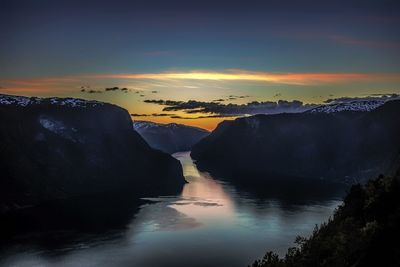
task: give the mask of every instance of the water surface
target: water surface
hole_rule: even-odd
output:
[[[186,179],[189,183],[185,185],[181,194],[176,196],[148,197],[146,203],[141,205],[124,227],[105,231],[100,233],[82,234],[60,231],[54,231],[35,233],[22,237],[17,245],[11,245],[0,254],[0,266],[55,266],[59,267],[94,266],[135,266],[142,267],[217,266],[244,267],[263,255],[266,250],[273,250],[283,255],[288,247],[292,246],[296,235],[308,236],[316,225],[325,221],[339,204],[339,200],[331,197],[325,200],[297,203],[292,203],[278,199],[258,198],[246,193],[240,192],[228,183],[215,179],[208,174],[199,172],[193,163],[188,152],[184,152],[173,155],[181,161]]]

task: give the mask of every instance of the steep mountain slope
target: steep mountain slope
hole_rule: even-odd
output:
[[[368,112],[343,111],[339,112],[308,112],[294,114],[260,115],[222,122],[215,131],[195,145],[191,154],[201,169],[210,171],[225,178],[251,184],[262,183],[271,178],[281,177],[314,178],[348,182],[361,181],[385,172],[392,168],[400,149],[400,101],[394,99]]]
[[[131,118],[126,110],[110,104],[69,98],[65,99],[53,98],[43,99],[0,95],[0,174],[0,212],[24,206],[34,205],[45,201],[106,192],[125,193],[133,195],[149,194],[153,192],[167,193],[179,191],[184,182],[180,163],[168,155],[150,148],[137,132],[132,130]]]
[[[203,129],[174,123],[166,124],[162,124],[146,121],[133,121],[134,128],[147,142],[152,148],[158,149],[165,152],[170,154],[181,151],[187,151],[191,150],[192,146],[200,140],[205,137],[210,133]]]

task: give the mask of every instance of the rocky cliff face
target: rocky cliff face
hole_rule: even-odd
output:
[[[352,183],[356,181],[362,181],[390,170],[397,159],[400,148],[400,101],[394,100],[386,103],[369,111],[358,111],[346,110],[335,112],[309,112],[293,114],[260,115],[223,122],[207,137],[194,146],[191,154],[200,168],[219,174],[223,177],[229,177],[250,183],[257,182],[262,182],[275,177],[282,177],[313,178]]]
[[[134,121],[133,125],[135,130],[145,139],[152,148],[158,149],[165,152],[170,154],[181,151],[189,151],[198,141],[207,136],[209,132],[203,129],[175,123],[163,124],[155,123],[147,121]]]
[[[59,199],[85,195],[115,192],[117,194],[125,193],[139,196],[145,194],[178,192],[184,183],[181,166],[177,160],[167,154],[151,149],[136,131],[132,130],[132,121],[127,111],[114,105],[92,101],[53,98],[43,99],[0,95],[0,198],[0,206],[3,211],[17,207],[33,205],[54,199]]]

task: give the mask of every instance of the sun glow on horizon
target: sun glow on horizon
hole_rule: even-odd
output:
[[[378,93],[397,92],[396,87],[400,82],[400,73],[351,73],[319,72],[311,73],[251,71],[242,69],[228,69],[220,71],[201,70],[181,71],[171,71],[148,73],[85,74],[78,75],[14,79],[0,79],[1,93],[30,96],[47,97],[51,96],[84,98],[108,102],[124,107],[131,113],[142,114],[146,115],[132,118],[139,120],[148,120],[160,123],[168,123],[175,122],[212,130],[222,121],[233,117],[208,117],[203,113],[187,113],[183,111],[174,112],[164,116],[154,116],[153,114],[163,112],[163,105],[144,103],[144,100],[153,99],[184,101],[193,100],[211,102],[223,98],[221,103],[226,104],[232,103],[239,104],[245,104],[254,101],[300,100],[306,103],[321,103],[330,97],[359,96],[370,93]],[[105,91],[106,88],[115,86],[127,88],[126,92]],[[240,95],[244,98],[233,99],[231,95]],[[352,94],[348,93],[351,88]]]

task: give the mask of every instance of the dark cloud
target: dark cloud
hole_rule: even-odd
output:
[[[161,105],[170,106],[180,105],[186,103],[183,101],[165,100],[145,100],[142,102],[149,103],[157,104]],[[192,99],[191,101],[193,101]]]
[[[288,101],[284,100],[272,101],[265,101],[261,102],[255,101],[244,104],[227,103],[229,104],[220,103],[226,100],[221,98],[208,102],[198,101],[194,100],[184,101],[148,99],[143,102],[164,106],[163,111],[171,112],[176,111],[181,111],[187,114],[207,114],[195,117],[187,116],[183,116],[166,113],[162,115],[177,119],[192,119],[213,118],[236,117],[248,115],[263,114],[294,113],[306,111],[313,108],[322,105],[320,104],[306,104],[298,100]],[[395,99],[400,99],[400,94],[394,93],[390,94],[375,94],[364,97],[352,97],[330,98],[323,102],[326,104],[332,104],[356,101],[375,100],[385,101]],[[316,96],[317,98],[321,98],[323,96]]]
[[[112,87],[108,88],[105,88],[105,91],[115,91],[119,90],[119,87]]]
[[[161,113],[143,114],[133,113],[129,115],[133,117],[151,117],[149,116],[158,117],[169,117],[175,119],[193,119],[212,118],[222,118],[231,117],[235,117],[237,116],[225,115],[208,115],[204,116],[188,117],[178,115],[169,113]]]
[[[85,90],[83,89],[81,90],[82,92],[86,92],[90,94],[99,94],[104,93],[102,91],[98,90],[91,90],[82,91],[82,90]]]
[[[153,113],[152,116],[162,117],[171,116],[175,116],[175,114],[165,113]]]
[[[159,117],[169,117],[167,116],[171,117],[176,115],[175,114],[167,113],[160,113],[144,114],[138,114],[134,113],[129,115],[132,115],[130,116],[137,117],[146,117],[150,116]]]
[[[246,98],[250,96],[246,95],[229,95],[229,98],[236,98],[234,99],[239,98]]]
[[[230,100],[243,99],[249,97],[248,95],[229,95],[229,96],[225,98],[221,98],[213,100],[212,102],[222,102]]]
[[[272,114],[290,112],[301,112],[317,106],[316,104],[304,104],[303,102],[296,100],[291,101],[281,100],[275,102],[271,101],[259,102],[255,101],[245,104],[224,104],[217,102],[205,102],[193,100],[185,101],[163,100],[145,100],[144,103],[151,103],[165,106],[162,111],[182,111],[189,114],[197,113],[201,113],[222,116],[238,116],[260,114]]]
[[[102,91],[103,90],[99,90],[89,89],[92,87],[88,86],[81,86],[80,88],[80,92],[92,94],[94,93],[111,92],[117,91],[127,93],[130,91],[128,88],[122,87],[124,88],[116,87],[110,87],[106,88]]]
[[[170,116],[170,118],[179,119],[196,119],[213,118],[224,118],[235,117],[239,117],[236,115],[222,115],[216,114],[218,115],[212,115],[200,116],[192,117],[188,117],[177,115]]]
[[[84,85],[80,87],[80,91],[83,92],[89,92],[91,90],[90,87],[91,86],[86,86]]]
[[[130,116],[135,117],[146,117],[151,115],[149,114],[141,114],[134,113],[130,114]]]
[[[112,91],[117,91],[128,92],[128,88],[112,87],[108,87],[110,88],[105,88],[106,93],[107,92]]]

